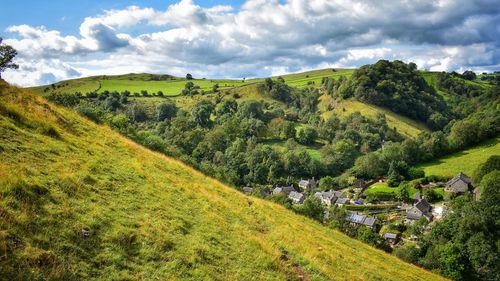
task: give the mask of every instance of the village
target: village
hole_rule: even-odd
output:
[[[369,229],[375,234],[380,236],[391,248],[402,242],[417,242],[420,235],[429,231],[432,227],[433,223],[440,220],[446,215],[447,203],[451,198],[469,193],[476,199],[480,196],[478,188],[474,189],[470,177],[461,172],[447,182],[430,182],[423,184],[419,184],[417,191],[411,195],[409,202],[397,201],[369,201],[364,194],[372,185],[385,183],[386,179],[382,178],[366,182],[360,179],[354,181],[351,188],[323,191],[319,190],[319,180],[313,179],[302,179],[297,182],[297,189],[294,185],[276,186],[272,189],[265,188],[258,191],[254,188],[247,186],[240,188],[245,194],[268,198],[275,196],[281,196],[286,198],[295,206],[303,205],[307,197],[315,198],[324,208],[323,223],[328,223],[329,219],[333,212],[344,210],[343,223],[352,228],[365,227]],[[439,200],[426,198],[425,194],[434,189],[442,189],[444,194]]]

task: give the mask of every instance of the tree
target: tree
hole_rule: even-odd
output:
[[[314,143],[314,142],[317,137],[317,132],[314,128],[310,127],[305,127],[298,132],[297,137],[297,141],[302,144],[307,145]]]
[[[462,75],[463,78],[469,80],[474,80],[476,79],[476,75],[473,71],[469,70],[465,71],[464,71]]]
[[[177,112],[177,108],[174,102],[165,102],[158,105],[157,110],[157,120],[160,121],[164,121],[165,119],[169,119],[169,120],[175,116]]]
[[[219,86],[219,84],[217,83],[213,85],[212,89],[214,93],[218,92]]]
[[[186,79],[188,80],[192,80],[193,78],[193,76],[189,73],[186,74]]]
[[[280,135],[282,139],[286,140],[295,138],[296,134],[295,124],[294,123],[289,121],[285,121],[283,124],[281,133]]]
[[[12,62],[12,61],[17,54],[17,51],[12,47],[8,45],[4,44],[2,44],[3,39],[0,36],[0,80],[1,78],[1,73],[5,71],[7,69],[18,69],[18,65]]]
[[[321,178],[319,182],[319,186],[321,190],[328,190],[335,189],[336,185],[335,178],[334,178],[330,176],[326,176],[326,177]]]
[[[211,126],[212,122],[210,119],[211,114],[214,110],[214,106],[210,101],[204,100],[199,102],[193,107],[191,114],[194,121],[198,126],[206,128]]]
[[[309,196],[309,197],[305,199],[303,205],[297,207],[297,211],[302,214],[322,222],[325,210],[325,208],[321,203],[319,199],[313,196]]]

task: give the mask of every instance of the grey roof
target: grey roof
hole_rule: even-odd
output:
[[[347,198],[338,198],[335,203],[338,204],[346,204],[350,203],[350,200]]]
[[[306,179],[308,180],[301,179],[299,182],[299,187],[304,188],[312,188],[316,186],[316,181],[313,179]]]
[[[460,173],[445,184],[447,191],[461,193],[467,192],[469,187],[472,183],[470,178],[461,172]]]
[[[292,186],[286,186],[282,187],[276,187],[273,191],[272,193],[274,194],[283,193],[288,196],[291,193],[289,192],[295,191],[294,187]]]
[[[425,200],[427,199],[421,199],[415,204],[414,208],[415,207],[421,211],[422,213],[429,212],[431,208],[431,205]]]
[[[246,186],[242,188],[243,191],[248,194],[253,192],[253,188]]]
[[[362,224],[367,226],[369,227],[373,227],[375,225],[376,219],[372,217],[366,217]]]
[[[344,198],[346,197],[343,192],[339,191],[332,191],[335,196],[335,197],[340,198]]]
[[[384,233],[384,238],[387,239],[395,239],[397,238],[397,234],[393,233],[386,233],[385,235]]]
[[[348,220],[348,221],[361,224],[365,220],[366,216],[364,215],[360,215],[352,213],[347,215],[346,220]]]
[[[294,191],[293,191],[287,196],[295,203],[302,203],[304,200],[304,195],[301,193]]]

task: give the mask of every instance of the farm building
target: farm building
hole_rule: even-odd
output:
[[[422,216],[426,217],[429,221],[432,220],[433,216],[431,210],[432,208],[430,204],[425,200],[427,199],[421,199],[408,211],[407,215],[407,219],[410,220],[417,220],[421,218]]]
[[[312,191],[317,185],[317,181],[313,178],[311,179],[304,180],[302,179],[300,180],[298,185],[302,190],[307,191]]]
[[[294,204],[302,204],[304,202],[305,196],[301,193],[294,191],[292,191],[288,196],[288,198],[290,198]]]
[[[286,195],[287,196],[293,191],[295,191],[295,188],[293,186],[289,186],[279,187],[277,186],[272,192],[273,195],[278,195],[276,194],[282,193]]]
[[[327,191],[317,192],[313,195],[320,200],[322,204],[329,206],[333,205],[334,204],[341,204],[343,205],[348,203],[349,201],[342,192],[338,191],[330,190],[331,191]]]
[[[467,192],[473,188],[472,186],[472,182],[470,178],[461,172],[445,184],[445,191],[448,192],[456,194],[463,194]]]

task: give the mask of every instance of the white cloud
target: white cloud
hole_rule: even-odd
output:
[[[458,1],[440,0],[385,2],[373,0],[356,1],[342,0],[290,0],[283,3],[277,0],[249,0],[238,11],[230,6],[201,7],[191,0],[183,0],[169,6],[163,11],[145,7],[131,6],[126,9],[105,11],[101,14],[85,18],[80,27],[79,36],[63,35],[58,31],[24,25],[10,27],[7,31],[18,36],[4,41],[19,50],[19,62],[37,66],[32,79],[22,74],[23,70],[7,72],[4,76],[10,81],[27,85],[39,83],[45,78],[64,79],[72,76],[94,74],[106,74],[141,71],[182,75],[186,72],[199,73],[198,76],[215,77],[241,77],[262,76],[329,65],[352,67],[374,62],[380,58],[414,61],[422,68],[435,70],[476,69],[492,69],[500,64],[500,5],[494,0],[462,0]],[[154,25],[156,32],[144,32],[138,35],[126,34],[128,28],[149,30]],[[68,66],[79,70],[65,75],[64,69]],[[51,66],[46,68],[40,66],[41,61]]]

